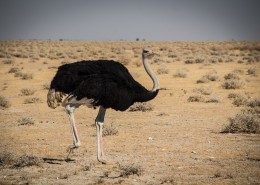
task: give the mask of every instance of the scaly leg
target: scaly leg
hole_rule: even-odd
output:
[[[73,137],[73,145],[71,146],[69,146],[68,151],[69,153],[67,157],[68,158],[71,152],[74,152],[72,151],[80,146],[80,142],[76,126],[74,118],[74,113],[75,107],[71,107],[68,103],[68,105],[66,105],[66,111],[69,117],[69,120],[71,125]]]
[[[103,107],[101,105],[97,116],[95,121],[97,130],[97,157],[98,161],[103,162],[101,163],[106,163],[104,151],[103,136],[102,129],[104,122],[104,120],[106,109]]]

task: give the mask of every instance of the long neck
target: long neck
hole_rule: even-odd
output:
[[[142,56],[143,64],[146,71],[148,75],[149,75],[153,82],[153,89],[151,91],[153,92],[158,91],[160,87],[159,84],[158,80],[155,74],[151,69],[147,61],[147,57],[146,59],[144,56]]]
[[[143,64],[146,71],[148,75],[149,75],[153,82],[153,89],[150,91],[149,91],[145,89],[146,90],[141,92],[143,93],[138,93],[136,97],[136,101],[139,102],[145,102],[151,100],[156,97],[159,91],[159,83],[154,73],[150,68],[146,58],[144,56],[143,58]]]

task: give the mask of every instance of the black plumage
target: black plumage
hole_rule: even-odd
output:
[[[148,101],[154,98],[157,94],[159,90],[153,91],[149,91],[139,83],[135,81],[127,69],[121,63],[110,60],[98,60],[96,61],[84,61],[68,64],[63,65],[58,68],[58,70],[51,83],[50,89],[54,89],[56,93],[57,92],[68,94],[72,95],[72,97],[76,97],[77,101],[83,98],[93,99],[92,106],[102,106],[105,108],[111,108],[117,110],[124,111],[135,102],[141,102]]]

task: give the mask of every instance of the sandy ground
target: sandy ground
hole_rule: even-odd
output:
[[[242,184],[260,184],[260,138],[258,134],[221,134],[221,130],[229,123],[228,119],[241,111],[242,107],[235,107],[227,97],[229,93],[233,92],[257,98],[260,94],[260,68],[259,61],[252,64],[234,62],[228,62],[207,64],[203,63],[193,64],[185,64],[185,53],[179,54],[180,61],[172,61],[162,56],[160,62],[152,62],[151,66],[156,72],[160,67],[168,68],[167,74],[157,74],[162,88],[156,98],[150,102],[153,107],[153,111],[141,112],[119,112],[109,109],[106,114],[105,125],[112,125],[118,129],[118,135],[105,136],[105,151],[109,164],[102,164],[96,161],[96,129],[93,124],[98,110],[81,107],[75,111],[75,117],[78,128],[82,146],[70,156],[71,161],[63,161],[67,155],[66,149],[72,142],[72,136],[67,116],[63,108],[51,109],[46,105],[46,95],[48,90],[43,88],[43,84],[49,84],[59,65],[61,65],[62,59],[47,59],[40,57],[34,62],[29,58],[14,57],[15,62],[11,64],[3,64],[4,58],[0,58],[0,94],[8,99],[11,105],[8,109],[0,109],[0,131],[1,137],[0,144],[1,156],[8,152],[17,157],[25,155],[35,157],[40,160],[36,165],[28,165],[24,167],[17,167],[6,165],[0,159],[0,184]],[[242,71],[240,75],[247,85],[239,89],[229,90],[220,87],[224,80],[224,75],[235,69]],[[142,67],[130,62],[126,66],[136,79],[147,88],[152,88],[152,83]],[[212,89],[212,94],[203,96],[207,99],[213,98],[217,99],[219,103],[191,102],[186,101],[190,96],[196,94],[193,89],[203,87]],[[165,48],[160,50],[164,45],[173,52],[181,52],[177,49],[190,50],[185,48],[190,43],[178,43],[176,48],[174,43],[152,43],[150,47],[157,49],[160,54],[164,53]],[[121,42],[116,44],[117,48],[127,46],[125,53],[129,54],[129,60],[137,61],[141,59],[134,57],[131,48],[138,47],[149,47],[149,43],[134,44]],[[8,73],[11,67],[17,67],[24,72],[33,73],[33,79],[24,80],[19,77],[14,77],[14,73]],[[217,81],[199,84],[195,82],[207,73],[212,71],[216,72],[219,77]],[[112,43],[94,43],[98,54],[96,58],[102,57],[106,58],[106,53],[98,52],[99,48],[111,48]],[[132,175],[124,175],[122,166],[137,168],[140,173]],[[34,125],[19,125],[18,120],[25,117],[34,120]],[[37,91],[32,95],[26,96],[21,95],[21,88],[32,88]],[[182,78],[174,77],[175,72],[179,69],[186,71],[188,77]],[[257,74],[253,76],[247,74],[246,70],[252,66],[256,68]],[[39,102],[33,103],[25,103],[25,98],[39,97]],[[200,43],[192,43],[192,48],[201,48],[201,51],[206,50]],[[83,44],[80,42],[75,44],[65,43],[69,50],[70,45],[79,47]],[[35,49],[35,52],[41,49],[49,41],[45,41]],[[29,47],[31,43],[29,41],[18,48]],[[54,158],[57,160],[42,160],[47,158]],[[90,49],[92,44],[85,43]],[[221,47],[221,42],[215,44]],[[140,54],[142,49],[137,48]],[[72,62],[79,59],[71,59]]]

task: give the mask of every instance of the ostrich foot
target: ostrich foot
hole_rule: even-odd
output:
[[[104,158],[98,158],[98,161],[102,163],[103,164],[108,164],[109,162]]]
[[[68,159],[70,154],[75,152],[73,151],[78,148],[79,148],[79,145],[75,144],[74,145],[70,145],[67,149],[66,152],[67,150],[68,154],[66,158]]]

